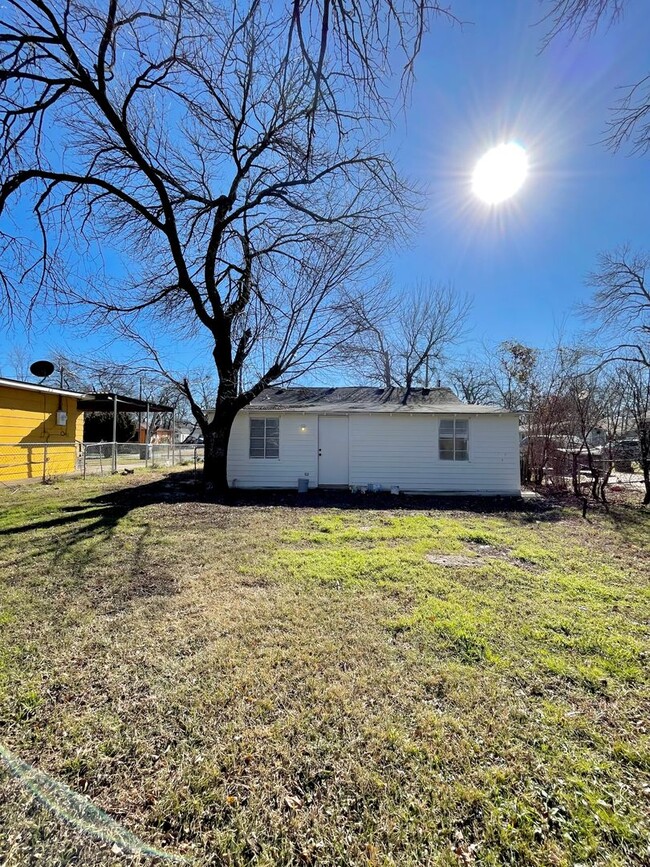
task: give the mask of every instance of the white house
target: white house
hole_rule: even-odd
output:
[[[309,487],[344,487],[389,490],[396,488],[404,492],[441,492],[518,495],[520,491],[518,415],[496,407],[464,404],[447,388],[416,389],[405,398],[404,389],[361,387],[327,388],[273,388],[266,390],[237,415],[231,433],[228,454],[228,476],[230,485],[241,488],[294,488],[307,483]]]

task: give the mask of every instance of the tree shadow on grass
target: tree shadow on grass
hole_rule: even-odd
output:
[[[623,542],[633,544],[650,549],[650,509],[629,503],[611,505],[609,513],[615,530],[620,534]]]
[[[232,490],[224,497],[216,497],[204,490],[192,471],[174,473],[143,483],[135,482],[84,500],[80,505],[62,506],[53,517],[0,530],[0,537],[45,530],[60,529],[69,544],[99,537],[110,539],[121,521],[132,512],[150,505],[181,503],[215,507],[214,522],[224,523],[225,514],[230,513],[233,519],[241,508],[273,509],[277,508],[437,512],[468,512],[481,515],[494,514],[513,517],[521,521],[556,521],[562,518],[561,504],[547,499],[528,500],[517,497],[454,495],[412,495],[381,492],[361,494],[343,490],[315,489],[302,494],[295,491],[270,491]]]
[[[38,530],[76,528],[78,539],[93,537],[97,534],[110,537],[122,519],[134,510],[149,505],[176,499],[184,498],[182,484],[187,480],[179,480],[177,484],[174,477],[165,477],[143,484],[133,484],[86,499],[81,504],[72,506],[62,505],[53,517],[34,521],[0,530],[0,537],[32,532]]]
[[[14,580],[22,582],[34,572],[34,564],[44,557],[47,569],[39,568],[36,573],[53,585],[58,585],[57,565],[68,566],[60,572],[66,575],[66,590],[84,587],[96,600],[122,604],[138,597],[172,595],[177,591],[177,581],[161,557],[155,557],[156,547],[149,542],[153,522],[147,518],[129,528],[128,545],[116,534],[121,521],[136,509],[182,497],[183,484],[178,485],[174,478],[163,477],[143,484],[131,484],[96,496],[83,499],[83,488],[80,493],[78,505],[61,505],[52,516],[22,523],[0,530],[0,546],[3,539],[16,542],[5,561],[12,569]],[[107,559],[115,560],[113,572],[106,578],[106,568],[94,569],[97,565],[106,566]]]
[[[180,502],[215,506],[221,510],[213,519],[222,523],[225,512],[242,508],[272,509],[277,508],[302,509],[319,509],[434,512],[468,512],[478,514],[500,514],[506,516],[515,516],[522,521],[535,520],[556,521],[562,518],[561,503],[548,498],[526,499],[521,497],[466,495],[438,495],[392,494],[388,492],[354,493],[346,489],[313,489],[301,494],[296,490],[253,490],[233,489],[225,496],[215,496],[205,490],[193,472],[176,472],[159,481],[126,489],[119,489],[90,500],[103,508],[113,508],[118,515],[151,503]]]
[[[151,481],[145,481],[142,476],[128,477],[128,481],[113,489],[83,500],[79,505],[61,506],[53,516],[0,530],[0,537],[60,528],[68,544],[100,537],[110,540],[121,520],[134,511],[147,506],[169,503],[201,504],[201,521],[226,526],[235,520],[239,508],[272,509],[276,508],[469,513],[480,515],[498,515],[521,523],[538,522],[555,522],[581,513],[582,500],[566,493],[561,496],[556,492],[533,499],[517,497],[465,495],[394,495],[387,492],[353,493],[346,489],[312,489],[305,493],[299,493],[295,490],[231,490],[226,497],[215,496],[205,491],[194,471],[186,470],[159,476]],[[635,503],[612,502],[609,513],[615,529],[632,542],[650,528],[650,511]],[[606,514],[599,505],[590,502],[590,509]],[[209,511],[210,505],[215,507],[214,514]],[[183,519],[187,519],[188,511],[184,510]]]
[[[547,498],[531,500],[503,497],[393,495],[389,493],[354,494],[346,490],[313,490],[300,495],[297,491],[231,491],[226,498],[217,498],[204,492],[192,471],[162,475],[150,481],[141,477],[118,480],[112,489],[84,499],[81,485],[78,504],[60,506],[54,514],[0,530],[0,539],[13,537],[14,546],[7,561],[16,576],[28,573],[37,557],[46,557],[44,572],[61,564],[64,573],[77,575],[73,586],[86,589],[92,597],[119,606],[141,596],[172,595],[177,592],[177,583],[164,553],[151,537],[152,527],[161,520],[168,535],[193,524],[227,529],[247,520],[247,510],[356,510],[428,513],[433,516],[495,515],[514,524],[549,523],[578,517],[579,512],[570,501]],[[630,505],[612,508],[611,518],[624,543],[643,546],[650,518],[646,511]],[[163,508],[161,514],[145,513],[136,521],[123,525],[124,534],[118,532],[119,525],[130,515],[149,506]]]
[[[302,494],[295,491],[232,491],[228,499],[221,502],[234,507],[251,507],[270,508],[280,506],[292,508],[385,511],[446,512],[451,513],[468,512],[480,515],[497,514],[516,517],[521,520],[536,520],[555,521],[562,518],[561,509],[557,503],[545,499],[529,500],[520,497],[444,494],[434,495],[401,493],[396,495],[386,492],[356,493],[346,490],[315,489]]]

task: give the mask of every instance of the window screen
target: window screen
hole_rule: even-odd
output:
[[[469,457],[468,450],[468,439],[469,425],[468,420],[441,420],[439,424],[439,456],[441,460],[446,460],[467,461]]]
[[[250,441],[249,454],[251,458],[279,458],[279,418],[253,419],[250,419]]]

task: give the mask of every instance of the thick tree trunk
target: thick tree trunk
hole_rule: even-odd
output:
[[[231,408],[219,407],[213,420],[203,431],[204,441],[204,460],[203,483],[206,488],[218,494],[224,494],[228,492],[227,467],[227,457],[230,434],[236,413]]]

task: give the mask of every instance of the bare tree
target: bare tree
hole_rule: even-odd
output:
[[[171,407],[169,412],[160,412],[120,413],[131,417],[135,430],[137,421],[138,437],[141,423],[146,426],[147,442],[154,430],[159,427],[171,428],[174,411],[178,421],[189,416],[189,405],[183,394],[169,377],[151,371],[146,368],[139,369],[128,363],[118,363],[111,359],[96,357],[90,360],[71,358],[66,352],[58,351],[52,355],[56,370],[61,371],[61,378],[65,386],[78,391],[90,393],[113,393],[137,397],[145,402]]]
[[[621,374],[625,384],[628,414],[632,422],[632,429],[636,435],[637,441],[637,447],[636,452],[643,476],[645,492],[643,501],[644,505],[650,505],[650,367],[628,364],[623,369]]]
[[[24,345],[18,344],[14,344],[7,354],[7,361],[14,377],[20,380],[26,379],[29,374],[29,368],[30,358],[28,350]]]
[[[389,57],[401,50],[407,82],[424,33],[438,4],[412,0],[344,4],[338,0],[278,4],[152,0],[144,5],[111,0],[102,8],[75,0],[12,0],[0,13],[0,214],[5,298],[12,304],[59,303],[69,312],[91,311],[94,325],[113,326],[137,341],[184,393],[205,437],[206,478],[224,490],[228,439],[235,414],[274,380],[303,374],[339,343],[355,336],[345,301],[359,289],[365,267],[410,225],[415,203],[378,143],[389,104],[383,82]],[[167,344],[189,339],[203,345],[212,358],[218,383],[213,421],[209,421],[187,378],[176,374],[156,336]],[[20,197],[30,205],[36,241],[14,224],[9,206]],[[104,248],[119,255],[123,267],[111,275],[99,267]]]
[[[562,424],[566,439],[567,452],[572,455],[572,482],[575,495],[580,495],[580,472],[583,466],[588,472],[590,477],[589,483],[592,497],[606,504],[606,489],[612,469],[612,462],[609,458],[609,448],[619,434],[622,421],[624,400],[619,378],[614,370],[591,369],[590,360],[586,353],[577,351],[575,364],[566,373],[563,379],[566,411]]]
[[[435,370],[439,370],[450,349],[463,338],[470,306],[469,299],[455,290],[450,284],[420,283],[411,291],[401,292],[391,291],[381,303],[370,307],[366,299],[356,300],[354,325],[358,330],[358,337],[343,347],[343,358],[367,380],[382,383],[384,387],[398,386],[406,389],[406,395],[415,386],[429,387]]]
[[[603,21],[607,25],[615,24],[621,17],[627,0],[547,0],[548,10],[544,19],[549,26],[547,41],[567,31],[572,36],[579,34],[591,36]]]
[[[593,299],[584,312],[597,323],[598,332],[606,341],[605,359],[609,361],[637,362],[650,368],[650,288],[647,283],[647,271],[650,264],[650,256],[646,253],[634,253],[626,245],[610,253],[603,254],[600,258],[598,267],[589,277],[589,282],[596,290]],[[619,340],[619,334],[625,334],[625,340]]]
[[[650,148],[650,73],[635,83],[624,88],[624,95],[613,109],[610,119],[607,123],[605,141],[609,148],[616,151],[629,142],[634,153],[646,153]],[[544,19],[549,26],[544,42],[547,44],[561,34],[568,33],[572,38],[577,35],[592,36],[601,24],[609,26],[615,25],[623,16],[628,0],[547,0],[548,11]]]
[[[558,345],[548,350],[542,351],[525,345],[517,341],[504,341],[495,352],[494,386],[498,393],[502,404],[514,411],[519,411],[523,430],[522,449],[522,475],[524,480],[540,485],[550,480],[552,484],[562,486],[566,484],[567,460],[563,447],[566,443],[565,420],[569,414],[565,392],[565,380],[575,354]]]
[[[493,376],[487,364],[474,358],[467,358],[454,361],[453,366],[446,369],[445,374],[446,379],[461,399],[471,404],[488,404],[497,402]]]
[[[567,394],[567,382],[578,367],[582,351],[557,345],[544,351],[511,340],[502,342],[493,354],[494,364],[492,369],[493,387],[501,404],[513,411],[519,411],[522,428],[522,479],[540,485],[549,481],[556,486],[565,487],[567,476],[571,471],[571,459],[567,457],[568,438],[572,433],[572,410]]]
[[[536,368],[539,357],[539,351],[516,341],[509,340],[501,343],[494,354],[496,363],[493,369],[493,376],[494,386],[499,396],[499,401],[506,409],[528,411],[531,405],[536,387]]]
[[[603,475],[601,483],[601,499],[606,503],[606,489],[619,458],[620,452],[619,444],[630,418],[630,395],[625,374],[625,366],[616,365],[612,367],[608,366],[604,369],[605,377],[601,384],[601,398],[604,414],[600,423],[603,441],[602,455]]]
[[[386,88],[387,76],[396,59],[402,64],[400,87],[402,97],[407,96],[414,77],[414,65],[433,17],[440,16],[453,23],[460,23],[447,3],[441,4],[433,0],[317,0],[289,0],[290,20],[287,40],[290,47],[292,41],[298,42],[307,64],[313,90],[313,98],[309,113],[312,131],[314,127],[313,118],[321,100],[335,106],[338,92],[332,85],[332,68],[343,71],[346,81],[346,90],[352,89],[354,101],[371,114],[379,113],[390,123],[394,102]]]

